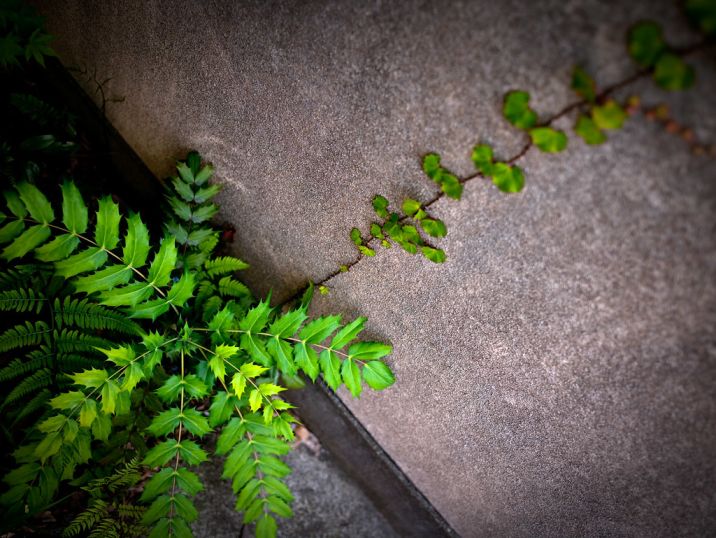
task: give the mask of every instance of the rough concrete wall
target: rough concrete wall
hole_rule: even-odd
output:
[[[469,183],[462,202],[440,201],[433,210],[451,229],[444,244],[449,263],[439,267],[391,249],[330,281],[331,295],[317,301],[316,310],[369,315],[372,334],[393,341],[397,385],[383,394],[366,394],[350,408],[462,536],[703,535],[716,530],[716,428],[716,282],[716,180],[713,160],[691,156],[686,146],[654,125],[635,119],[603,146],[589,149],[575,137],[564,154],[549,156],[532,151],[520,161],[528,177],[524,193],[507,197],[482,182]],[[694,41],[676,7],[667,2],[262,2],[223,4],[185,1],[104,3],[61,2],[44,3],[63,63],[97,69],[98,78],[113,77],[106,90],[126,100],[108,107],[109,118],[158,175],[170,171],[169,157],[195,147],[217,165],[224,189],[222,216],[238,225],[237,251],[255,266],[248,278],[256,288],[284,298],[310,278],[318,279],[354,256],[347,230],[372,219],[369,200],[377,191],[393,199],[430,196],[434,191],[419,171],[418,155],[435,149],[455,172],[470,173],[469,149],[477,140],[493,143],[500,158],[515,154],[525,140],[500,117],[501,96],[510,88],[530,89],[537,111],[552,114],[574,99],[568,87],[569,70],[578,61],[606,85],[634,72],[623,46],[628,23],[648,16],[665,24],[670,42]],[[686,94],[664,95],[642,82],[627,91],[642,91],[650,102],[669,101],[676,117],[695,128],[698,137],[716,141],[716,65],[712,52],[693,56],[701,80]]]

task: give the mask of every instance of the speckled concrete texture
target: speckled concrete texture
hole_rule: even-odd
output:
[[[336,467],[329,453],[320,449],[315,451],[305,445],[300,445],[284,459],[294,470],[285,481],[295,497],[292,507],[294,518],[279,520],[280,536],[293,537],[337,538],[347,536],[359,538],[395,538],[396,534],[357,486]],[[196,503],[201,517],[192,525],[197,538],[250,538],[254,536],[252,525],[242,530],[242,516],[234,510],[235,499],[229,483],[220,479],[222,462],[218,460],[201,466],[202,479],[212,486],[197,497]]]
[[[527,174],[527,189],[510,197],[477,180],[467,184],[462,202],[442,200],[431,209],[449,226],[447,264],[439,267],[392,248],[328,282],[332,293],[317,300],[314,311],[368,315],[370,333],[396,345],[390,360],[399,380],[389,391],[346,400],[355,414],[455,529],[464,536],[699,536],[716,534],[716,167],[713,160],[691,156],[685,144],[656,125],[636,118],[604,146],[588,148],[574,137],[567,151],[551,157],[531,150],[520,162]],[[108,107],[109,118],[158,175],[170,171],[166,157],[195,146],[219,167],[224,218],[237,224],[237,251],[255,266],[247,276],[256,289],[285,297],[311,278],[320,278],[354,255],[346,234],[354,224],[366,229],[372,217],[369,200],[379,192],[393,199],[430,196],[434,191],[419,171],[418,156],[433,149],[442,153],[445,165],[462,174],[470,173],[469,149],[477,140],[493,143],[500,158],[515,155],[525,140],[500,117],[502,94],[513,88],[530,89],[537,111],[551,114],[574,100],[567,85],[572,64],[581,63],[605,86],[629,76],[634,69],[625,53],[624,38],[629,23],[648,16],[664,23],[668,40],[680,46],[696,40],[671,2],[514,1],[500,2],[248,2],[239,4],[128,2],[120,4],[60,1],[44,4],[63,63],[98,69],[98,78],[113,77],[106,90],[126,100]],[[650,104],[666,100],[679,120],[693,127],[700,138],[716,142],[716,65],[713,50],[693,55],[699,78],[696,88],[684,94],[664,94],[643,81],[626,90],[642,92]]]

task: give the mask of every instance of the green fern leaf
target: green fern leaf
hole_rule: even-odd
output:
[[[5,398],[0,408],[3,409],[7,406],[21,399],[25,398],[30,394],[47,387],[52,383],[52,375],[50,369],[42,369],[29,376],[15,386]]]
[[[129,320],[122,314],[107,308],[91,303],[86,299],[80,300],[66,297],[62,303],[57,298],[54,305],[56,322],[59,326],[66,325],[75,326],[83,329],[104,330],[109,330],[131,335],[141,335],[141,329],[139,325]]]
[[[80,242],[79,238],[70,234],[62,234],[49,242],[36,249],[35,253],[35,257],[40,260],[46,262],[52,262],[59,261],[68,257],[76,249]]]
[[[24,325],[19,325],[7,330],[0,335],[0,352],[4,352],[21,347],[25,347],[40,344],[50,331],[49,327],[42,321],[38,321],[34,323],[26,321]]]
[[[99,207],[96,214],[95,241],[99,247],[105,250],[111,250],[116,247],[120,239],[119,232],[119,228],[121,217],[118,205],[112,201],[111,197],[105,197],[99,200]]]
[[[149,236],[147,228],[138,214],[132,214],[127,219],[127,230],[123,252],[123,261],[128,265],[135,268],[142,268],[146,262],[149,250]]]
[[[56,273],[60,276],[67,278],[86,272],[96,270],[106,262],[107,258],[107,252],[99,247],[91,247],[73,255],[68,258],[55,263]]]
[[[206,261],[204,267],[208,275],[212,277],[230,274],[240,270],[246,269],[250,266],[240,259],[228,256],[210,259]]]
[[[50,203],[41,191],[35,186],[27,182],[21,182],[16,185],[16,188],[22,201],[33,219],[45,226],[53,221],[55,217],[54,212]]]
[[[82,234],[87,230],[88,224],[88,209],[79,190],[73,182],[65,181],[61,187],[63,199],[63,222],[68,230],[73,234]]]
[[[78,278],[73,283],[76,291],[91,294],[100,291],[108,291],[119,285],[125,284],[130,280],[132,273],[132,269],[127,266],[117,264],[105,268],[93,274]]]
[[[251,293],[247,286],[229,276],[225,276],[219,281],[218,286],[219,292],[222,296],[239,297],[247,297],[251,296]]]
[[[20,288],[13,290],[8,290],[0,292],[0,311],[31,312],[38,314],[46,303],[47,300],[41,292],[37,292],[32,288]]]

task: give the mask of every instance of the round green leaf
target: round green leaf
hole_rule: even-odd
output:
[[[666,45],[663,38],[661,26],[656,23],[649,21],[646,21],[635,24],[630,30],[628,34],[628,50],[633,59],[640,65],[644,67],[651,67],[656,63],[660,55],[666,50]]]
[[[687,89],[693,85],[695,78],[695,73],[692,67],[687,64],[678,56],[674,54],[668,53],[661,56],[656,64],[653,77],[656,83],[661,87],[667,90],[674,91]]]
[[[595,106],[592,110],[592,117],[596,126],[601,129],[617,129],[621,128],[627,116],[623,108],[613,100],[609,100],[602,106]]]
[[[505,163],[496,163],[493,167],[493,174],[492,179],[494,184],[503,192],[512,193],[520,192],[524,186],[524,176],[521,169],[517,166],[510,166]]]
[[[554,153],[563,151],[567,145],[567,138],[564,132],[553,129],[549,127],[540,127],[530,130],[530,134],[532,141],[541,151],[545,152]]]
[[[602,131],[598,128],[592,119],[584,115],[579,116],[575,129],[576,134],[580,136],[588,145],[596,145],[601,144],[606,141],[606,137]]]
[[[528,92],[522,91],[511,91],[506,94],[504,99],[503,114],[506,119],[516,127],[522,129],[528,129],[534,126],[537,121],[537,115],[529,106],[530,96]]]

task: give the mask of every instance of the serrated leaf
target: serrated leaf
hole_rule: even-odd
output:
[[[311,344],[316,344],[322,342],[340,326],[341,316],[339,315],[334,315],[317,318],[306,325],[299,333],[298,338],[304,342]]]
[[[252,412],[259,410],[263,401],[262,396],[258,389],[252,389],[249,395],[249,404]]]
[[[350,358],[344,360],[341,369],[341,375],[344,383],[354,397],[359,397],[362,390],[362,387],[360,381],[360,372],[358,367],[352,359]]]
[[[35,250],[35,257],[41,261],[50,262],[58,261],[66,258],[76,249],[80,242],[79,238],[70,234],[63,234],[56,237],[51,241],[41,246]]]
[[[89,398],[85,400],[80,410],[79,420],[81,427],[90,427],[94,421],[97,416],[96,400]]]
[[[335,391],[342,383],[340,371],[341,366],[341,362],[335,352],[326,349],[321,351],[319,359],[319,363],[325,380],[329,387]]]
[[[375,390],[382,390],[394,384],[395,380],[394,375],[388,366],[381,361],[374,360],[367,362],[363,365],[362,372],[363,378],[369,386]]]
[[[227,424],[222,430],[222,431],[218,438],[215,453],[221,455],[228,453],[245,435],[245,428],[242,421],[234,416]]]
[[[119,232],[119,226],[121,218],[118,205],[112,201],[111,197],[104,197],[99,200],[99,207],[96,215],[95,240],[98,246],[106,250],[111,250],[116,247],[120,239]]]
[[[170,237],[165,237],[161,242],[159,250],[155,256],[150,266],[147,279],[150,284],[159,287],[165,286],[169,282],[171,273],[175,266],[177,257],[177,250],[175,244],[174,238]]]
[[[528,92],[522,91],[510,91],[504,96],[503,113],[504,117],[517,128],[525,130],[532,128],[537,122],[537,115],[529,106],[530,96]]]
[[[90,294],[99,291],[105,291],[110,290],[117,286],[125,284],[131,279],[132,270],[128,267],[117,264],[108,267],[90,275],[78,278],[74,282],[74,287],[76,291]]]
[[[106,262],[107,258],[107,252],[97,247],[90,247],[63,260],[55,262],[55,267],[56,273],[60,276],[67,278],[86,272],[96,270]]]
[[[173,468],[164,468],[156,473],[145,483],[140,500],[144,502],[150,501],[161,494],[166,493],[171,488],[174,481],[175,474]]]
[[[54,212],[49,201],[36,186],[24,181],[19,183],[15,187],[25,207],[33,219],[42,224],[50,224],[54,219]]]
[[[255,333],[261,331],[265,326],[271,311],[268,300],[264,300],[255,307],[248,311],[245,317],[239,322],[239,328],[242,330]]]
[[[98,413],[96,420],[93,421],[91,428],[93,436],[98,440],[107,441],[111,432],[112,427],[112,423],[111,418],[103,413]]]
[[[197,465],[207,460],[207,453],[194,442],[187,440],[182,440],[180,444],[179,450],[181,458],[189,465]]]
[[[184,409],[181,419],[183,426],[192,434],[196,436],[201,437],[208,433],[211,429],[206,418],[197,410],[190,407]]]
[[[275,320],[269,327],[267,332],[278,337],[283,338],[289,337],[295,334],[298,330],[303,322],[307,319],[307,315],[303,309],[297,309],[288,312]]]
[[[142,268],[146,262],[149,250],[149,237],[148,230],[138,214],[131,214],[127,219],[127,231],[125,237],[123,252],[123,260],[126,264],[136,268]]]
[[[287,342],[276,337],[269,339],[266,346],[267,350],[274,358],[279,369],[283,374],[290,375],[296,375],[296,367],[293,361],[293,354],[291,345]]]
[[[83,403],[85,400],[85,395],[79,391],[73,391],[60,394],[60,395],[50,400],[50,406],[57,409],[72,409]]]
[[[392,347],[391,345],[378,342],[359,342],[350,346],[348,353],[351,358],[363,360],[370,360],[382,358],[392,352]]]
[[[61,186],[63,201],[62,207],[63,213],[63,222],[67,229],[74,234],[82,234],[87,230],[88,224],[88,211],[78,187],[72,182],[66,180]]]
[[[43,243],[50,237],[51,233],[49,227],[42,225],[35,225],[26,230],[3,250],[1,257],[9,261],[23,256]]]
[[[117,402],[117,398],[120,391],[120,388],[115,381],[108,378],[102,386],[101,393],[101,404],[103,413],[107,414],[111,414],[115,413]]]
[[[350,323],[344,326],[341,330],[336,333],[331,342],[330,347],[334,349],[340,349],[352,341],[363,330],[365,322],[367,321],[367,317],[359,317]]]
[[[529,133],[532,141],[542,152],[555,153],[563,151],[567,145],[567,138],[564,132],[550,127],[538,127],[530,130]]]
[[[8,242],[16,237],[21,234],[25,227],[24,221],[12,221],[0,228],[0,244]]]
[[[166,299],[167,303],[172,304],[178,307],[182,307],[193,294],[195,286],[195,280],[194,273],[186,271],[178,281],[174,283],[167,293]]]
[[[99,388],[108,378],[108,374],[106,370],[102,369],[93,369],[85,370],[82,372],[70,375],[71,378],[75,384],[82,385],[89,388]]]
[[[121,287],[102,293],[102,297],[101,304],[109,306],[134,306],[152,295],[153,288],[147,283],[139,282]]]

